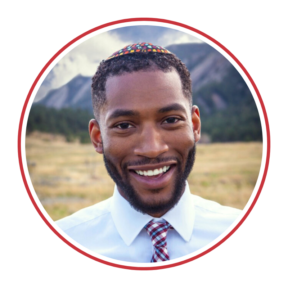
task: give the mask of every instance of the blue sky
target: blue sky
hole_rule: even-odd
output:
[[[95,72],[100,62],[110,56],[111,54],[125,46],[132,43],[143,42],[148,42],[165,47],[173,44],[177,44],[201,42],[199,39],[183,32],[165,27],[153,26],[134,26],[119,28],[105,32],[95,36],[80,44],[61,59],[46,77],[36,95],[35,101],[37,101],[44,97],[52,89],[58,88],[70,81],[71,79],[80,74],[84,76],[92,76]]]

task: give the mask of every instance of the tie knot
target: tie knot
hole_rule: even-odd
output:
[[[161,222],[157,222],[153,220],[150,221],[150,222],[146,224],[144,228],[146,229],[148,234],[151,238],[153,246],[157,247],[166,246],[166,241],[167,233],[170,228],[172,228],[171,223],[170,225],[167,221]]]

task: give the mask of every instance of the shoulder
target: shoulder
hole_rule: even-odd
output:
[[[110,198],[106,200],[89,207],[82,209],[71,215],[57,221],[56,222],[57,225],[64,231],[66,231],[76,227],[77,226],[81,226],[81,224],[87,224],[92,221],[94,222],[98,220],[100,220],[104,217],[110,214],[110,208],[111,198]]]
[[[238,209],[226,206],[220,205],[219,203],[209,200],[204,199],[200,197],[191,194],[193,198],[195,215],[194,220],[193,233],[192,238],[195,245],[199,249],[209,244],[213,241],[219,237],[224,233],[228,232],[236,221],[241,217],[242,211]]]
[[[212,226],[217,224],[217,227],[225,226],[227,227],[231,225],[240,215],[242,211],[238,209],[222,205],[216,202],[209,200],[204,199],[198,196],[192,195],[193,197],[195,209],[195,215],[197,222],[201,225],[205,225],[205,223]]]

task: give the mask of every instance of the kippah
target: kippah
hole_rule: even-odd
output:
[[[167,54],[172,54],[171,52],[164,48],[160,46],[145,42],[140,42],[142,43],[136,43],[128,45],[121,49],[115,52],[109,57],[106,60],[106,61],[114,58],[128,54],[135,53],[146,53],[153,52]]]

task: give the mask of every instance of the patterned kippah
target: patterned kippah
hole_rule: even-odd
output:
[[[153,52],[167,54],[172,54],[171,52],[164,48],[160,46],[151,44],[152,43],[141,42],[143,43],[136,43],[128,45],[112,54],[111,56],[106,59],[106,61],[111,59],[117,57],[128,54],[135,53],[146,53]]]

